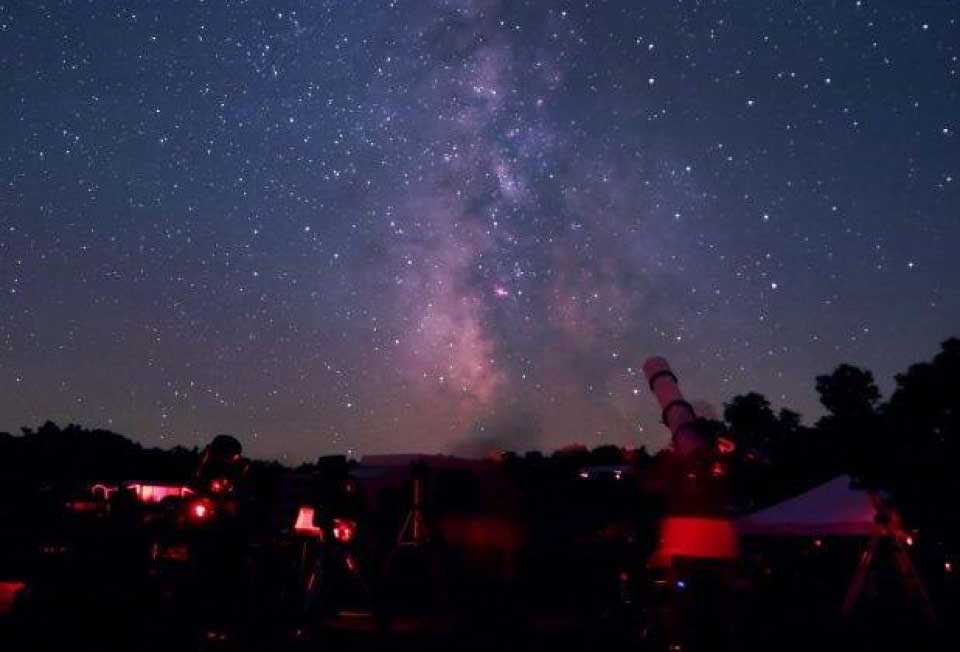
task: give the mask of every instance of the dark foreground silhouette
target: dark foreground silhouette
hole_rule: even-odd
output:
[[[845,365],[816,381],[827,414],[809,429],[790,411],[775,412],[759,393],[735,397],[726,406],[724,422],[699,421],[696,432],[709,444],[708,455],[681,461],[672,452],[573,447],[549,455],[504,453],[482,461],[440,456],[379,456],[356,463],[332,456],[295,469],[244,459],[239,441],[221,435],[203,450],[148,450],[115,433],[49,423],[18,436],[0,434],[0,637],[5,649],[191,650],[196,649],[597,649],[609,647],[658,650],[763,649],[943,649],[957,642],[958,511],[955,507],[960,438],[960,340],[948,340],[935,358],[897,377],[897,390],[883,403],[869,372]],[[676,495],[691,483],[717,496],[713,483],[724,486],[722,509],[731,521],[810,489],[843,473],[877,505],[875,528],[847,532],[786,528],[778,536],[742,536],[734,559],[674,558],[669,567],[654,563],[669,521],[679,525],[686,544],[704,550],[717,545],[715,528],[701,519],[666,519],[665,494]],[[857,599],[840,612],[854,582]]]

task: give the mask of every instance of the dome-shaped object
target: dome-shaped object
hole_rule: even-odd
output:
[[[218,458],[229,460],[239,457],[242,453],[242,445],[236,438],[230,435],[222,434],[218,434],[212,441],[209,446],[209,450],[212,455]]]

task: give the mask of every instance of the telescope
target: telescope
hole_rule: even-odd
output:
[[[723,484],[708,472],[711,451],[705,437],[699,432],[696,414],[692,406],[684,397],[677,378],[667,361],[661,357],[651,357],[642,366],[651,391],[661,407],[663,424],[671,431],[671,445],[677,460],[670,472],[673,477],[666,497],[667,511],[662,523],[658,548],[651,563],[655,566],[671,566],[677,558],[727,560],[737,558],[737,536],[732,521],[721,512]]]

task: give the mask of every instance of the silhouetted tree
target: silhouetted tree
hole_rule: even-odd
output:
[[[0,475],[4,481],[25,491],[32,491],[41,487],[69,489],[97,480],[114,481],[136,479],[150,480],[155,479],[186,480],[197,466],[198,452],[179,447],[172,450],[146,449],[122,435],[102,429],[88,430],[74,423],[62,428],[52,421],[48,421],[35,430],[28,427],[21,428],[22,436],[0,436]]]
[[[603,445],[595,448],[590,452],[589,457],[590,463],[594,465],[618,465],[623,463],[624,459],[624,451],[620,447],[613,445]]]
[[[912,365],[907,372],[896,376],[896,389],[882,411],[886,436],[883,449],[886,454],[880,467],[881,481],[885,487],[891,489],[905,510],[916,522],[943,528],[947,536],[960,541],[960,516],[955,504],[955,497],[960,489],[960,474],[956,471],[960,460],[960,339],[952,338],[942,343],[941,350],[932,361]]]
[[[698,434],[704,441],[708,447],[712,448],[716,445],[716,439],[728,431],[728,427],[725,422],[714,419],[702,418],[698,418],[695,425]]]
[[[878,486],[882,483],[878,475],[881,463],[882,426],[878,417],[878,405],[881,395],[871,372],[843,363],[830,374],[816,377],[816,387],[821,403],[829,412],[816,423],[817,434],[825,439],[826,445],[824,452],[830,456],[829,463],[841,471],[849,472],[857,479],[871,486]]]
[[[777,415],[778,424],[782,435],[786,437],[791,437],[799,434],[802,430],[801,415],[798,413],[787,408],[782,408]]]
[[[755,449],[768,456],[771,451],[779,441],[782,434],[780,423],[769,402],[762,394],[751,392],[746,394],[735,396],[725,405],[724,416],[738,445],[746,449]]]
[[[870,371],[861,369],[848,364],[841,364],[830,375],[821,375],[816,378],[816,388],[822,404],[833,417],[849,421],[875,416],[877,405],[881,397],[879,390]]]

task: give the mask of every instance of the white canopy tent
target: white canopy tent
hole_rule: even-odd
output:
[[[851,478],[845,475],[835,478],[802,494],[767,508],[748,515],[738,520],[737,529],[741,536],[771,536],[775,537],[808,536],[870,536],[876,533],[877,504],[869,492],[850,488]]]
[[[867,542],[843,603],[842,612],[849,615],[863,589],[870,567],[877,555],[879,542],[885,540],[891,542],[894,560],[907,592],[918,598],[928,618],[934,621],[935,617],[928,595],[902,543],[910,539],[903,531],[899,517],[894,511],[886,510],[885,518],[877,519],[882,504],[879,498],[867,491],[851,489],[851,477],[843,475],[835,478],[800,495],[746,516],[737,521],[737,530],[742,537],[865,537]]]

